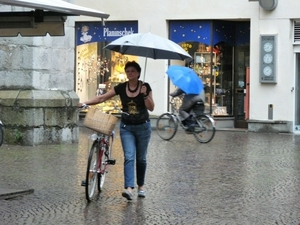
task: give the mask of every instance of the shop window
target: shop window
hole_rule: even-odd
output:
[[[238,59],[246,62],[240,67],[245,73],[245,66],[249,66],[249,54],[248,54],[250,39],[250,22],[225,21],[217,20],[203,20],[181,21],[177,20],[175,21],[170,21],[170,39],[181,45],[189,54],[193,56],[193,61],[187,65],[194,69],[203,82],[206,99],[205,100],[205,106],[206,112],[215,116],[235,116],[235,109],[234,101],[241,109],[243,105],[235,101],[236,96],[234,94],[235,80],[241,81],[237,83],[241,88],[245,88],[245,80],[239,70],[235,70],[234,59],[237,57],[235,49],[242,47],[246,54]]]
[[[90,44],[81,45],[77,47],[77,56],[76,61],[77,79],[76,88],[77,92],[81,99],[90,99],[96,95],[100,95],[105,93],[113,88],[118,84],[127,80],[126,75],[124,71],[125,64],[129,61],[137,60],[136,56],[127,55],[123,55],[119,53],[115,52],[110,52],[106,54],[101,55],[101,52],[103,52],[103,44],[95,42]],[[107,112],[118,113],[118,108],[122,108],[119,96],[115,96],[115,97],[103,103],[96,105],[103,110],[101,111]]]
[[[194,69],[194,70],[202,81],[204,85],[205,99],[205,112],[212,115],[217,116],[229,116],[232,112],[232,75],[232,62],[228,58],[232,58],[231,49],[227,47],[226,43],[220,43],[216,45],[212,48],[208,45],[201,43],[192,43],[186,42],[181,44],[183,46],[189,46],[189,53],[194,56],[193,61],[189,66]]]
[[[138,32],[137,23],[136,21],[123,21],[121,22],[107,22],[106,26],[102,26],[101,22],[80,22],[76,23],[76,63],[75,86],[75,90],[79,97],[81,102],[85,101],[92,98],[96,95],[100,95],[112,89],[116,85],[121,82],[123,82],[127,79],[124,71],[124,67],[127,61],[137,60],[137,56],[122,55],[119,53],[103,49],[105,46],[112,41],[122,36]],[[115,96],[115,97],[97,106],[105,112],[117,113],[119,108],[121,108],[121,104],[119,96]]]

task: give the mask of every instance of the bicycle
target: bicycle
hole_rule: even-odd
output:
[[[1,120],[0,121],[0,147],[3,143],[4,137],[4,126]]]
[[[187,128],[181,121],[178,108],[181,104],[181,98],[177,97],[174,98],[172,97],[170,102],[171,106],[171,112],[164,113],[158,117],[156,127],[157,132],[160,138],[164,140],[170,140],[174,137],[177,132],[178,128],[178,122],[185,131]],[[214,121],[212,117],[208,115],[203,113],[204,111],[204,102],[197,102],[193,107],[191,111],[192,118],[194,121],[194,130],[192,133],[197,141],[201,143],[206,143],[210,142],[213,138],[216,130]]]
[[[116,160],[111,158],[112,152],[112,148],[115,137],[115,133],[113,130],[106,133],[100,132],[88,126],[87,127],[91,129],[96,132],[89,137],[93,142],[89,154],[87,164],[86,178],[82,186],[85,186],[85,193],[87,201],[91,202],[94,197],[95,193],[96,185],[99,193],[103,190],[104,180],[105,182],[105,176],[108,171],[108,165],[115,165]],[[82,109],[90,108],[91,107],[84,104],[82,107]]]

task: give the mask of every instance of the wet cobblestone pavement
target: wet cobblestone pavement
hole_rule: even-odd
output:
[[[148,166],[145,189],[147,195],[145,199],[138,199],[136,192],[133,199],[130,203],[120,195],[123,189],[123,159],[119,137],[115,141],[113,156],[117,161],[116,165],[110,167],[104,186],[104,191],[100,194],[98,199],[88,204],[85,198],[84,187],[80,186],[81,180],[84,179],[89,145],[88,138],[90,131],[84,128],[80,128],[80,135],[79,144],[31,147],[2,145],[0,149],[1,182],[0,187],[18,189],[34,189],[34,193],[6,200],[0,200],[0,224],[27,224],[68,225],[79,224],[96,225],[102,224],[109,225],[184,224],[257,225],[300,225],[300,136],[289,134],[271,134],[219,131],[211,142],[207,144],[200,144],[190,135],[180,132],[169,142],[164,141],[159,138],[154,129],[148,155]]]

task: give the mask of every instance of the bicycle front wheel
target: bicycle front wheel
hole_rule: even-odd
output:
[[[196,140],[201,143],[206,143],[210,142],[213,138],[215,134],[215,127],[214,122],[212,118],[206,115],[199,115],[195,117],[195,118],[197,125],[195,128],[195,129],[194,133],[193,133]]]
[[[85,190],[86,194],[86,199],[90,202],[93,198],[94,197],[97,180],[98,175],[97,171],[98,167],[97,163],[99,156],[98,158],[99,150],[98,152],[99,146],[99,145],[98,141],[94,141],[92,146],[90,150],[90,154],[89,154],[87,167],[86,178]]]
[[[177,120],[172,114],[168,113],[163,113],[157,120],[156,129],[159,136],[161,138],[164,140],[171,140],[175,135],[178,129],[178,122]]]
[[[101,192],[104,184],[106,173],[106,169],[108,158],[108,153],[103,149],[101,149],[99,153],[99,163],[100,163],[99,167],[100,171],[97,175],[98,177],[98,184],[97,182],[98,191]]]

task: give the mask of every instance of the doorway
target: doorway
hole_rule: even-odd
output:
[[[249,67],[250,50],[249,46],[238,46],[235,48],[234,67],[234,124],[235,128],[248,128],[248,124],[246,120],[247,112],[246,114],[247,108],[247,101],[246,90],[248,84],[249,86],[248,80],[246,75]]]
[[[296,56],[296,76],[294,92],[295,96],[295,116],[294,131],[296,132],[300,132],[300,89],[299,91],[300,85],[300,53],[297,53]]]

